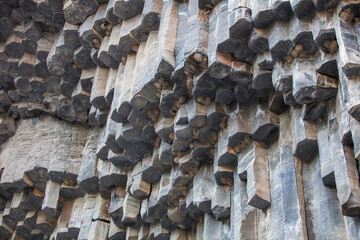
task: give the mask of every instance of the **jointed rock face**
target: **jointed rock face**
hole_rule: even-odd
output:
[[[360,138],[360,4],[357,0],[185,0],[53,0],[0,0],[0,239],[192,239],[360,239],[360,185],[359,178]]]

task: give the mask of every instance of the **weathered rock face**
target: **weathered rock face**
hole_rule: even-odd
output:
[[[0,7],[0,239],[275,239],[360,239],[360,193],[359,170],[360,150],[360,4],[358,0],[215,0],[162,0],[2,0]]]

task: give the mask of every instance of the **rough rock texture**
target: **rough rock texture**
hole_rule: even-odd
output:
[[[0,239],[178,239],[360,239],[360,191],[359,170],[360,150],[360,6],[359,0],[189,0],[2,0],[0,7]]]

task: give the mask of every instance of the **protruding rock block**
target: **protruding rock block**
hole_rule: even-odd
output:
[[[158,184],[153,185],[152,191],[150,197],[148,201],[148,208],[147,212],[148,216],[151,216],[149,220],[150,220],[149,223],[156,222],[154,221],[159,220],[162,218],[166,215],[166,207],[160,204],[159,200],[160,198],[160,183],[156,183]]]
[[[321,175],[323,183],[326,186],[335,186],[334,166],[332,162],[331,151],[331,147],[330,143],[328,126],[326,122],[322,121],[318,123],[317,128],[318,145],[321,170]]]
[[[293,83],[292,84],[293,79],[292,78],[292,72],[289,64],[287,64],[276,62],[273,69],[273,74],[272,76],[273,86],[276,92],[287,92],[291,91]]]
[[[188,9],[188,16],[187,25],[188,27],[186,35],[187,35],[185,46],[185,70],[192,74],[196,75],[200,73],[207,68],[208,64],[208,57],[207,59],[208,52],[207,50],[208,46],[208,42],[207,40],[208,36],[209,24],[209,20],[207,16],[203,12],[199,10],[197,5],[198,1],[197,0],[193,0],[189,2]]]
[[[26,216],[28,210],[30,210],[30,206],[28,203],[28,193],[24,192],[20,192],[22,193],[15,193],[12,198],[10,207],[9,216],[13,219],[17,221],[19,221],[24,220],[24,219]]]
[[[97,67],[96,72],[94,78],[94,80],[91,91],[90,104],[99,109],[108,108],[109,106],[105,98],[105,92],[107,80],[109,69],[107,68],[103,68]]]
[[[93,68],[96,66],[92,59],[91,58],[90,53],[91,55],[91,49],[86,47],[81,46],[75,50],[74,53],[74,61],[80,68],[84,69],[88,69]]]
[[[227,187],[225,186],[217,186],[216,190],[214,194],[214,198],[212,200],[211,205],[211,209],[213,214],[217,220],[222,220],[226,219],[230,217],[230,210],[231,206],[230,201],[230,192],[229,192]]]
[[[122,24],[119,24],[113,27],[110,35],[109,40],[107,51],[108,55],[113,58],[116,62],[121,62],[122,60],[122,55],[121,50],[119,46],[120,37],[121,29]]]
[[[86,191],[84,192],[93,193],[98,192],[98,179],[96,167],[97,166],[96,151],[97,143],[97,139],[96,137],[99,132],[98,130],[95,130],[88,134],[88,137],[85,145],[83,151],[83,155],[77,181],[80,187]]]
[[[105,36],[101,44],[101,46],[98,53],[97,59],[101,62],[106,66],[111,68],[115,68],[118,66],[118,62],[111,57],[108,53],[108,46],[110,38],[109,36]]]
[[[211,103],[207,108],[207,126],[210,130],[210,134],[213,134],[213,130],[217,132],[224,128],[226,128],[226,123],[228,119],[228,110],[218,103]],[[223,92],[226,93],[226,91]],[[210,138],[209,141],[211,141]]]
[[[10,37],[13,33],[13,24],[11,20],[9,18],[5,17],[1,17],[0,20],[1,31],[0,33],[1,37],[0,40],[2,41],[6,41],[8,37]]]
[[[113,11],[114,15],[115,15],[124,20],[130,19],[131,18],[142,12],[144,6],[144,2],[146,1],[140,0],[133,0],[129,1],[119,0],[115,0]]]
[[[91,224],[90,230],[89,233],[89,240],[102,239],[106,239],[108,235],[109,225],[109,223],[102,221],[93,221]]]
[[[0,111],[3,112],[4,112],[9,109],[12,103],[12,102],[8,95],[5,91],[6,90],[0,90]],[[7,125],[3,125],[4,127]]]
[[[24,47],[22,43],[22,39],[18,36],[14,34],[7,38],[5,45],[5,53],[11,58],[21,58],[24,52]]]
[[[265,53],[261,55],[258,55],[255,61],[253,68],[253,75],[252,88],[255,89],[262,89],[271,88],[272,86],[272,71],[274,64],[274,62],[271,57],[269,53]]]
[[[34,74],[35,56],[34,54],[24,53],[24,54],[20,60],[19,62],[18,69],[19,73],[22,77],[31,78]]]
[[[302,109],[298,107],[294,107],[292,110],[292,121],[294,125],[293,132],[293,148],[295,156],[302,160],[309,161],[314,154],[318,151],[318,146],[316,132],[316,124],[312,122],[308,121],[304,121],[301,117],[301,113]]]
[[[245,62],[241,62],[233,61],[231,63],[231,69],[230,76],[231,80],[237,82],[241,84],[247,84],[251,82],[252,80],[253,69],[251,65]]]
[[[327,110],[326,111],[326,106],[327,106],[326,102],[320,100],[315,102],[308,104],[307,103],[303,109],[303,113],[302,114],[303,120],[310,121],[316,121],[324,118],[324,116]]]
[[[107,161],[98,161],[98,165],[97,165],[99,177],[99,188],[101,192],[105,192],[110,190],[115,187],[121,186],[125,186],[126,184],[127,176],[124,170],[122,170],[119,168],[113,165],[111,162]]]
[[[239,103],[248,103],[253,100],[254,100],[255,96],[254,95],[254,89],[252,89],[252,85],[251,83],[249,84],[236,84],[234,87],[234,92],[236,99]]]
[[[199,162],[195,161],[191,156],[190,154],[187,154],[183,156],[178,160],[179,168],[183,173],[188,174],[191,176],[195,176],[198,171],[199,167]]]
[[[342,106],[344,110],[348,112],[352,117],[359,121],[360,117],[358,99],[357,101],[358,96],[357,92],[359,91],[358,86],[356,83],[356,79],[360,78],[357,76],[350,79],[349,79],[342,70],[343,69],[339,69],[339,76],[340,88],[342,96],[344,103]]]
[[[231,38],[237,40],[244,40],[248,39],[250,33],[253,28],[251,16],[251,13],[249,4],[244,4],[244,3],[238,1],[234,1],[230,0],[229,2],[228,0],[228,7],[229,15],[228,13],[229,25],[229,33]],[[245,3],[248,3],[248,1],[245,1]]]
[[[91,46],[92,47],[98,49],[100,48],[102,37],[98,35],[94,29],[92,27],[95,20],[95,15],[91,15],[81,24],[78,30],[78,35],[82,46],[87,47]]]
[[[158,158],[158,155],[154,155],[153,153],[153,156],[149,155],[144,158],[142,166],[142,176],[144,180],[145,181],[149,183],[153,183],[159,180],[161,176],[161,173],[163,169],[163,167]],[[156,152],[155,150],[154,153]]]
[[[159,158],[160,162],[164,165],[172,165],[174,160],[174,157],[171,151],[172,147],[171,144],[168,143],[164,141],[162,141],[159,150]]]
[[[172,143],[175,134],[173,132],[173,126],[174,124],[173,119],[167,118],[160,118],[156,125],[155,126],[155,132],[159,135],[162,140],[168,143]]]
[[[330,98],[335,96],[337,92],[338,84],[338,83],[337,79],[321,74],[317,74],[317,99],[324,100],[326,100]]]
[[[321,17],[318,15],[316,15],[314,20],[314,24],[312,24],[312,31],[314,36],[314,40],[318,48],[322,51],[326,53],[330,53],[333,54],[337,52],[338,48],[334,26],[334,22],[333,21],[329,21],[331,17],[331,14],[326,14]],[[329,1],[332,2],[337,2],[335,1]],[[317,1],[320,2],[324,2],[322,1]]]
[[[162,174],[159,184],[160,184],[159,194],[158,198],[159,197],[158,201],[161,205],[166,206],[168,206],[174,199],[174,197],[171,192],[171,184],[172,172],[167,172]]]
[[[236,111],[232,113],[229,117],[228,126],[228,145],[230,148],[234,148],[235,152],[239,152],[245,148],[246,148],[247,144],[250,139],[251,130],[250,121],[250,111],[249,106],[244,106],[239,104],[237,107]]]
[[[312,75],[308,74],[308,72],[314,72],[314,65],[313,61],[296,59],[293,64],[294,67],[293,72],[293,90],[292,92],[296,101],[297,102],[301,104],[310,103],[314,101],[316,97],[316,89],[317,83],[316,78]]]
[[[121,228],[116,226],[112,220],[110,223],[108,235],[108,239],[111,240],[121,239],[125,239],[126,235],[126,228]]]
[[[57,209],[58,202],[59,200],[60,184],[56,183],[57,182],[48,181],[46,188],[45,195],[42,206],[42,213],[49,217],[55,217]]]
[[[100,4],[96,12],[92,28],[102,37],[109,36],[112,29],[112,25],[105,19],[106,16],[107,4]]]
[[[80,46],[80,44],[78,34],[79,27],[77,25],[73,25],[68,23],[66,23],[63,28],[64,36],[64,40],[67,46],[74,50],[78,47]]]
[[[258,28],[262,28],[265,29],[271,26],[274,21],[276,20],[275,15],[271,8],[271,2],[266,0],[260,0],[262,1],[252,2],[251,0],[250,4],[252,13],[252,19],[254,27]]]
[[[319,52],[320,53],[316,55],[316,71],[319,73],[335,78],[339,78],[339,73],[336,59],[334,55],[326,54]]]
[[[254,28],[249,38],[249,47],[253,52],[258,53],[263,53],[269,50],[268,36],[268,32],[264,30],[260,29]]]
[[[253,64],[254,61],[256,56],[256,53],[253,51],[252,50],[247,43],[241,42],[236,46],[234,53],[234,60],[246,62],[250,64]]]
[[[272,9],[274,13],[276,18],[280,21],[287,21],[292,17],[293,13],[292,9],[291,8],[290,1],[288,0],[273,0],[272,3]]]
[[[277,113],[275,114],[280,114],[286,110],[287,109],[287,105],[284,102],[283,94],[281,93],[276,93],[275,91],[271,90],[269,92],[269,105],[270,111]]]
[[[336,39],[338,43],[339,49],[339,54],[338,59],[339,65],[347,77],[352,77],[358,75],[360,72],[359,58],[360,56],[358,45],[357,35],[353,27],[350,26],[348,22],[345,21],[340,18],[336,18],[335,29],[336,35]]]
[[[141,129],[145,126],[148,120],[147,116],[142,112],[135,108],[133,108],[130,113],[127,120],[129,121],[134,128]]]
[[[116,67],[115,69],[111,68],[109,71],[108,75],[108,79],[105,90],[105,98],[108,104],[111,105],[112,105],[114,95],[114,91],[116,79],[118,73],[118,69]]]
[[[56,225],[56,220],[45,215],[40,211],[38,214],[36,221],[36,228],[40,229],[40,231],[44,234],[50,234],[54,229]]]
[[[212,197],[216,189],[215,181],[212,168],[209,166],[204,166],[199,169],[199,170],[198,174],[196,176],[193,181],[193,204],[201,211],[205,213],[211,213],[211,207]]]
[[[60,90],[61,94],[69,98],[70,98],[75,87],[75,85],[73,83],[66,81],[62,78],[60,84]]]
[[[277,22],[273,27],[269,34],[269,46],[271,53],[272,58],[276,61],[283,61],[289,55],[293,45],[290,38],[289,27],[287,23],[279,22]]]
[[[57,40],[54,42],[48,55],[46,61],[48,67],[49,73],[54,74],[52,75],[60,76],[64,74],[65,72],[65,64],[69,63],[72,61],[73,57],[73,49],[65,43],[64,32],[62,31],[59,36]]]
[[[111,115],[111,119],[115,121],[116,122],[121,122],[126,120],[117,112],[117,110],[118,108],[120,103],[122,91],[122,87],[124,76],[123,77],[125,65],[121,64],[120,63],[118,70],[114,86],[113,103],[112,101],[110,113]]]
[[[143,180],[142,167],[141,163],[138,163],[134,168],[132,173],[131,180],[132,183],[130,189],[130,193],[135,197],[139,199],[143,199],[147,197],[150,193],[151,184]]]
[[[80,81],[79,81],[71,95],[72,103],[77,111],[84,111],[90,108],[90,93],[84,90]]]
[[[13,234],[14,230],[4,222],[4,218],[3,215],[1,215],[0,220],[0,232],[3,237],[4,235],[4,238],[11,238],[11,237]]]
[[[197,102],[203,105],[207,106],[212,102],[210,101],[215,99],[216,88],[219,84],[219,79],[214,78],[210,76],[208,71],[205,71],[205,72],[195,77],[192,81],[191,89],[193,85],[195,87],[192,89],[192,93],[193,97],[196,101]]]
[[[139,43],[138,39],[135,38],[132,33],[135,29],[140,29],[141,23],[141,15],[139,14],[133,18],[123,21],[121,27],[119,43],[119,48],[124,55],[133,52],[138,47]],[[147,35],[142,34],[137,37],[141,36],[141,37],[145,38],[140,40],[144,41],[147,39]]]
[[[146,43],[141,43],[138,49],[138,56],[145,55],[149,57],[141,58],[137,57],[136,62],[134,68],[135,73],[133,76],[134,80],[131,92],[130,93],[130,104],[138,110],[145,109],[149,102],[158,102],[158,96],[156,96],[162,89],[156,89],[153,82],[153,73],[155,69],[154,58],[150,56],[156,51],[157,39],[157,33],[156,32],[149,34],[149,38]],[[146,69],[145,73],[140,69]]]
[[[34,75],[37,77],[44,78],[42,79],[47,79],[49,76],[48,68],[46,62],[41,62],[37,59],[35,60],[34,69]]]
[[[127,122],[127,119],[133,107],[132,107],[130,103],[131,89],[133,80],[132,75],[135,65],[135,55],[128,55],[127,61],[125,67],[123,75],[124,79],[128,79],[126,80],[131,82],[127,82],[127,84],[121,84],[122,88],[121,93],[118,104],[118,107],[116,111],[118,114],[117,118],[118,122]]]
[[[263,143],[268,144],[275,140],[278,136],[279,122],[278,116],[274,113],[270,112],[267,101],[263,102],[264,101],[259,101],[258,105],[252,109],[251,114],[251,137],[255,140]]]
[[[106,12],[105,19],[114,26],[118,25],[120,23],[121,25],[122,20],[117,16],[115,15],[113,10],[114,10],[115,3],[116,1],[114,0],[110,0],[107,5],[106,10]]]
[[[208,104],[206,99],[204,100],[200,97],[199,96],[196,100],[196,102],[194,98],[188,102],[188,117],[190,126],[192,126],[194,128],[200,128],[206,125],[207,121],[207,110],[206,106],[210,104],[210,102],[209,100],[209,104]],[[205,103],[206,105],[203,104],[203,100]]]
[[[215,146],[215,155],[216,161],[219,166],[225,166],[232,167],[236,165],[237,159],[237,154],[234,149],[228,147],[227,143],[228,135],[228,130],[224,130],[219,133],[218,141],[216,145]]]
[[[124,227],[121,221],[123,214],[123,203],[126,191],[126,188],[124,187],[115,187],[111,192],[111,199],[110,204],[108,208],[108,212],[110,215],[112,219],[112,222],[118,227]]]
[[[64,2],[63,8],[66,21],[71,24],[80,24],[89,16],[95,13],[98,7],[98,3],[94,1],[95,2],[79,1],[73,1],[69,0]]]
[[[219,185],[223,185],[232,186],[233,184],[233,172],[234,170],[232,166],[220,166],[218,160],[220,159],[218,156],[217,151],[214,151],[214,163],[213,161],[214,174],[216,182]]]
[[[309,19],[313,17],[315,13],[315,6],[313,1],[311,0],[290,0],[291,7],[294,12],[295,16],[300,19]]]
[[[294,58],[300,57],[299,58],[307,57],[317,52],[318,48],[314,40],[313,34],[312,31],[312,26],[309,21],[304,21],[300,20],[297,18],[293,18],[291,22],[290,23],[290,33],[292,41],[294,45],[294,47],[291,52],[291,56]]]
[[[163,227],[162,226],[160,222],[158,222],[150,225],[150,238],[157,239],[169,239],[170,237],[170,231]]]
[[[356,161],[354,156],[354,152],[351,146],[343,145],[342,147],[341,141],[338,130],[339,128],[335,118],[331,123],[329,127],[330,133],[330,142],[332,159],[334,166],[335,179],[339,201],[342,209],[342,213],[347,216],[356,216],[359,212],[359,188],[358,184],[359,174],[355,167]]]
[[[254,143],[249,146],[249,149],[240,154],[239,157],[238,172],[240,179],[247,182],[247,188],[248,204],[252,206],[257,208],[262,209],[266,208],[270,203],[269,173],[268,170],[267,149],[263,147],[258,143]]]
[[[229,106],[236,101],[234,93],[232,86],[222,86],[224,87],[219,87],[216,91],[215,102],[220,104],[224,106]]]
[[[178,84],[182,84],[183,85],[186,81],[187,77],[184,71],[184,67],[185,47],[186,42],[187,24],[187,18],[188,20],[187,12],[188,10],[187,5],[180,4],[179,6],[178,13],[178,20],[176,36],[175,53],[175,69],[171,77],[174,82]]]
[[[116,153],[120,153],[123,149],[116,141],[116,137],[117,131],[120,127],[121,129],[121,124],[114,122],[108,115],[107,123],[105,129],[105,144],[109,147],[111,151]]]
[[[231,58],[230,54],[234,52],[236,45],[236,41],[232,40],[229,35],[228,27],[227,8],[227,2],[223,2],[215,9],[209,20],[209,31],[208,54],[208,60],[209,72],[210,76],[217,78],[223,78],[230,74],[230,70]]]

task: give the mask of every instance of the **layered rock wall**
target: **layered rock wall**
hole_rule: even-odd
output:
[[[0,239],[275,239],[360,239],[360,184],[359,180],[360,136],[359,84],[360,76],[360,3],[356,0],[226,0],[221,1],[193,0],[2,0],[0,4],[0,190]]]

